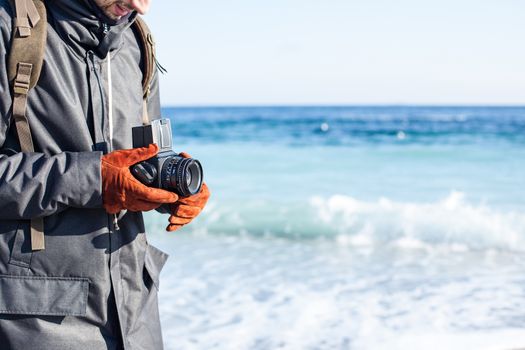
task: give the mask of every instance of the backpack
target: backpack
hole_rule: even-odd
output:
[[[34,146],[32,140],[29,122],[26,115],[27,100],[29,91],[36,86],[40,76],[41,69],[43,64],[47,33],[47,14],[44,0],[11,0],[11,5],[15,13],[13,21],[12,44],[8,59],[7,72],[9,80],[12,84],[13,92],[12,118],[14,122],[22,152],[34,152]],[[143,64],[141,68],[143,72],[142,86],[143,90],[143,114],[142,119],[144,125],[149,124],[149,118],[147,110],[147,101],[155,69],[158,64],[155,58],[155,44],[150,30],[141,18],[137,17],[132,26],[139,39],[139,43],[142,47]],[[31,222],[31,247],[33,251],[45,249],[44,230],[44,218],[33,218]]]

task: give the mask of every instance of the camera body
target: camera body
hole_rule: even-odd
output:
[[[199,192],[202,186],[203,176],[202,166],[198,160],[191,158],[184,158],[180,154],[173,151],[172,146],[173,143],[171,125],[169,119],[159,119],[152,121],[149,125],[134,127],[132,130],[133,148],[147,147],[149,144],[154,143],[158,145],[159,151],[156,156],[131,167],[132,174],[140,181],[146,185],[152,187],[159,188],[174,192],[183,197],[191,196]]]

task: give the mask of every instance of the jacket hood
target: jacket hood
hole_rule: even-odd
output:
[[[46,3],[51,23],[62,38],[80,56],[85,57],[87,51],[94,51],[99,57],[104,58],[109,52],[118,48],[121,43],[121,36],[124,31],[130,27],[136,17],[137,13],[133,12],[129,15],[124,17],[118,21],[112,20],[106,16],[94,2],[93,0],[48,0]]]

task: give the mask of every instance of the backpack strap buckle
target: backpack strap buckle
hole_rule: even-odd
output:
[[[33,65],[29,63],[19,62],[16,76],[14,82],[14,94],[20,94],[27,95],[30,87],[30,82]]]

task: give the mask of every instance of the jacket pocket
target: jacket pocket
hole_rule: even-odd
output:
[[[18,224],[9,260],[9,264],[24,268],[30,268],[33,253],[31,248],[31,244],[30,221],[19,221]]]
[[[62,316],[85,316],[89,287],[89,281],[87,278],[31,276],[0,275],[0,314],[16,314],[39,315]]]
[[[145,261],[144,268],[145,266],[145,271],[158,291],[159,288],[159,279],[160,273],[167,260],[169,255],[163,252],[157,248],[153,246],[148,244],[146,247]]]

